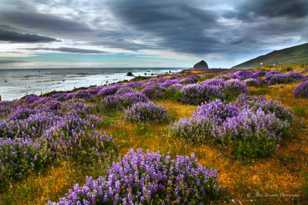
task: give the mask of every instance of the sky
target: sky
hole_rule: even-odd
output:
[[[0,68],[52,68],[75,67],[189,67],[203,58],[210,66],[216,68],[233,66],[251,58],[279,49],[307,42],[308,38],[308,0],[146,0],[0,0]]]

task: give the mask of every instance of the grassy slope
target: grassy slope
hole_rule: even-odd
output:
[[[260,56],[251,60],[245,62],[241,64],[234,66],[234,68],[250,68],[259,66],[261,62],[265,65],[280,64],[308,64],[308,43],[280,50],[274,51],[265,55]]]
[[[106,132],[112,135],[115,141],[119,146],[119,157],[124,155],[129,148],[142,148],[171,154],[171,155],[195,153],[200,163],[209,167],[213,167],[219,169],[219,182],[224,188],[228,189],[230,197],[236,200],[233,204],[254,204],[249,202],[247,196],[255,195],[259,193],[263,195],[271,195],[271,197],[261,198],[254,199],[260,204],[271,202],[270,204],[276,204],[279,202],[282,204],[292,203],[289,196],[279,197],[279,194],[290,194],[297,199],[297,195],[303,195],[304,189],[308,188],[305,182],[305,175],[307,180],[308,132],[308,100],[293,98],[292,91],[297,83],[284,85],[277,85],[269,87],[264,87],[250,88],[250,93],[257,95],[265,95],[270,98],[280,101],[294,111],[296,118],[293,129],[291,138],[286,140],[272,157],[252,162],[242,162],[233,159],[227,150],[221,148],[210,144],[202,145],[195,145],[181,139],[171,136],[168,128],[172,122],[161,124],[135,124],[124,121],[122,112],[100,113],[104,118],[104,123],[101,129],[102,132]],[[55,200],[64,194],[75,183],[83,183],[87,175],[97,176],[104,173],[105,168],[100,165],[83,169],[69,162],[63,162],[60,164],[50,169],[41,175],[33,175],[22,181],[13,185],[10,189],[0,195],[0,204],[18,204],[22,205],[39,204],[45,204],[48,199]],[[162,100],[155,102],[166,108],[174,120],[184,117],[190,117],[196,106],[185,105],[171,100]]]

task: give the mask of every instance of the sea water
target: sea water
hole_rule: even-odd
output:
[[[75,88],[92,86],[93,85],[101,85],[108,84],[125,80],[129,80],[135,77],[127,76],[127,72],[132,72],[136,76],[149,76],[161,74],[169,72],[177,72],[181,70],[180,68],[83,68],[69,68],[61,69],[0,69],[0,95],[3,100],[13,100],[31,94],[35,94],[39,95],[45,93],[53,91],[62,91],[71,90]]]

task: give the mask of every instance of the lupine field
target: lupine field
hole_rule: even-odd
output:
[[[166,204],[240,204],[306,204],[308,191],[308,68],[301,66],[280,66],[278,67],[264,67],[252,70],[186,70],[179,73],[148,77],[138,77],[131,81],[79,89],[65,92],[52,92],[41,96],[29,95],[16,101],[0,101],[0,204],[92,205]]]

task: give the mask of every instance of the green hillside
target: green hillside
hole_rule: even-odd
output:
[[[232,68],[250,68],[258,66],[262,63],[263,63],[263,65],[286,64],[308,64],[308,43],[307,43],[300,45],[280,50],[274,51],[272,52],[258,57],[235,66]]]

